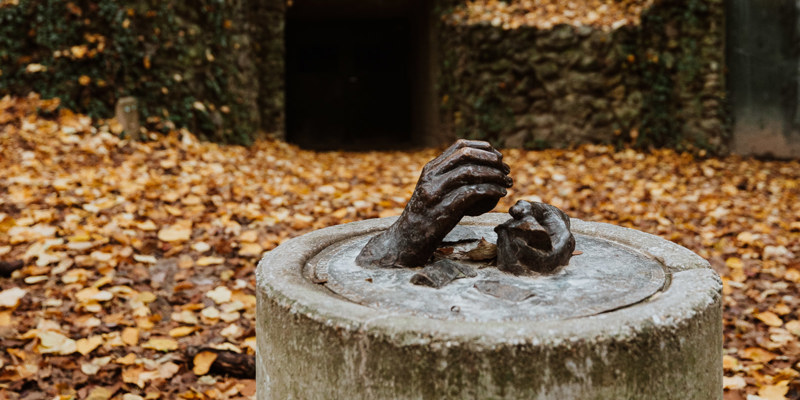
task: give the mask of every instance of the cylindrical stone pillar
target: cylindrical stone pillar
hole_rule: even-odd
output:
[[[292,239],[265,255],[257,269],[257,371],[258,399],[611,399],[722,399],[722,344],[721,281],[705,260],[685,248],[652,235],[611,225],[572,220],[578,252],[561,272],[550,276],[516,277],[489,267],[477,267],[478,276],[461,278],[438,290],[408,283],[415,270],[360,268],[352,260],[370,236],[388,227],[395,218],[383,218],[330,227]],[[490,214],[466,219],[448,236],[454,247],[483,238],[494,241],[493,227],[509,218],[507,214]]]

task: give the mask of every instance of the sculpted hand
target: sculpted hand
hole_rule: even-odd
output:
[[[476,216],[492,210],[514,181],[508,176],[510,167],[502,162],[502,155],[487,142],[479,141],[459,140],[424,167],[414,192],[398,220],[386,231],[372,238],[357,257],[356,262],[361,266],[413,267],[422,265],[428,260],[447,233],[454,228],[465,215]]]
[[[553,272],[560,266],[567,265],[573,253],[575,246],[575,240],[570,230],[570,221],[568,216],[561,210],[551,205],[540,203],[532,203],[520,200],[508,211],[514,218],[494,228],[498,235],[497,246],[497,265],[498,269],[518,275],[531,272],[546,273]]]

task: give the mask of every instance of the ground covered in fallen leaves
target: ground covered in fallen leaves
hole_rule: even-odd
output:
[[[0,365],[0,399],[109,399],[174,398],[223,399],[254,398],[252,361],[255,333],[254,268],[261,254],[289,238],[329,225],[399,213],[412,192],[422,165],[437,154],[437,149],[414,152],[315,153],[274,141],[260,141],[250,148],[201,143],[187,132],[177,132],[147,144],[119,139],[119,125],[55,110],[58,102],[28,99],[0,99]],[[614,223],[659,235],[698,252],[724,277],[725,399],[800,399],[800,196],[800,162],[759,161],[734,157],[701,159],[667,150],[646,153],[601,146],[584,146],[574,150],[504,151],[515,184],[496,209],[504,212],[516,199],[542,200],[564,209],[571,217]]]
[[[580,26],[589,26],[600,29],[607,30],[617,29],[626,25],[638,25],[641,21],[642,12],[654,4],[654,0],[620,0],[614,1],[592,0],[514,0],[510,1],[500,0],[471,0],[461,6],[455,7],[453,11],[447,18],[448,22],[472,25],[477,24],[488,24],[505,29],[514,29],[524,26],[531,26],[541,29],[551,29],[560,24],[566,24]]]

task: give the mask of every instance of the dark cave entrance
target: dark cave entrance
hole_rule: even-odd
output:
[[[288,8],[286,22],[286,102],[287,140],[305,148],[321,150],[361,150],[406,148],[410,146],[423,127],[425,101],[421,101],[430,74],[421,71],[426,63],[424,54],[427,50],[424,12],[410,2],[387,5],[382,2],[308,0]]]

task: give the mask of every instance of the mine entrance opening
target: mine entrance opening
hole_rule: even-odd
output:
[[[354,6],[332,1],[306,0],[300,7],[299,1],[287,11],[286,25],[286,100],[287,140],[306,148],[324,150],[343,149],[348,150],[394,149],[408,147],[413,143],[413,132],[419,125],[419,111],[415,105],[421,83],[415,77],[414,69],[419,65],[419,22],[415,17],[417,9],[409,4],[387,8],[382,1],[370,6],[369,2]]]

